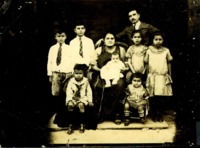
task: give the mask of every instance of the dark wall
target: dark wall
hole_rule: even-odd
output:
[[[200,62],[197,60],[199,56],[199,46],[196,46],[199,40],[191,40],[195,36],[200,34],[188,34],[188,0],[129,0],[78,0],[46,0],[40,1],[33,0],[31,1],[13,0],[5,14],[1,14],[1,40],[0,44],[1,52],[1,72],[0,76],[1,82],[1,100],[0,104],[2,111],[1,115],[7,119],[12,127],[12,120],[20,126],[23,122],[27,127],[32,129],[36,125],[41,126],[45,125],[48,121],[51,104],[50,86],[48,82],[46,68],[48,51],[50,46],[55,43],[52,32],[57,23],[65,27],[67,31],[68,37],[67,42],[75,36],[73,29],[73,23],[79,18],[83,19],[86,23],[87,30],[86,35],[91,38],[96,42],[106,30],[111,29],[116,33],[120,31],[129,24],[127,13],[129,9],[136,6],[140,10],[141,16],[141,20],[145,22],[150,23],[159,28],[166,34],[165,44],[171,51],[174,60],[172,64],[174,99],[172,106],[175,110],[179,111],[192,120],[194,115],[190,112],[195,110],[195,104],[197,97],[198,82],[192,83],[198,80],[196,75],[199,71],[198,67]],[[13,145],[20,144],[21,141],[13,138],[11,132],[8,136],[3,138],[8,141],[12,141]],[[180,116],[179,123],[185,122],[185,116]],[[37,131],[32,135],[37,135]],[[12,113],[8,116],[6,113]],[[3,127],[7,127],[5,124]],[[10,135],[11,139],[8,138]]]

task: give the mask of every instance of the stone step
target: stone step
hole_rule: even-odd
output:
[[[143,128],[152,129],[165,129],[169,127],[167,122],[166,121],[160,122],[155,122],[150,119],[147,119],[145,124],[142,123],[136,120],[129,122],[131,123],[127,126],[124,126],[124,123],[119,124],[121,125],[116,125],[115,123],[110,121],[106,121],[100,124],[98,124],[97,129],[97,130],[101,130],[110,129],[115,130],[128,129],[126,130],[133,129],[145,129]]]
[[[166,121],[160,122],[154,122],[150,119],[147,119],[147,122],[144,124],[143,124],[139,122],[131,122],[128,126],[124,126],[124,123],[119,124],[121,125],[117,125],[113,122],[109,121],[104,121],[104,122],[97,125],[97,129],[95,130],[126,130],[143,129],[165,129],[169,127],[168,123]],[[67,127],[58,127],[57,124],[51,124],[49,127],[49,129],[57,131],[62,130],[66,130],[69,128]]]

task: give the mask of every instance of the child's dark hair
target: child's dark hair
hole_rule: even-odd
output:
[[[143,80],[143,74],[138,72],[133,74],[132,73],[131,80],[133,80],[133,78],[141,78],[139,79]]]
[[[118,52],[114,52],[113,51],[112,56],[115,55],[113,56],[117,55],[120,56]]]
[[[160,31],[156,31],[155,33],[154,31],[153,38],[156,36],[162,36],[163,39],[165,35],[164,33]]]
[[[77,64],[74,66],[74,70],[82,70],[84,72],[84,76],[85,75],[88,69],[88,66],[85,64]]]
[[[66,29],[59,27],[61,28],[54,28],[53,32],[55,36],[57,33],[62,34],[60,33],[65,33],[66,35]]]
[[[133,37],[136,33],[139,33],[142,38],[142,34],[140,30],[134,30],[131,34],[132,39]]]
[[[145,86],[144,83],[145,83],[144,80],[144,74],[138,72],[136,73],[135,73],[131,75],[131,80],[130,78],[131,82],[134,78],[140,78],[143,86]]]

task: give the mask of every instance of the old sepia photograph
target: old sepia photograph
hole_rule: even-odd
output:
[[[0,0],[0,49],[1,53],[0,92],[0,147],[96,147],[195,147],[200,146],[200,103],[199,99],[200,79],[200,0],[195,0]]]

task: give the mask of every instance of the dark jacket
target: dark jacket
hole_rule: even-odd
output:
[[[142,37],[143,41],[142,39],[142,44],[147,45],[149,45],[151,43],[150,38],[155,31],[158,31],[158,29],[152,25],[145,23],[141,22],[140,26],[139,27],[140,32],[141,30]],[[123,42],[127,43],[129,46],[133,44],[132,37],[131,38],[132,33],[135,29],[132,24],[131,26],[127,26],[124,30],[116,35],[117,38]]]

